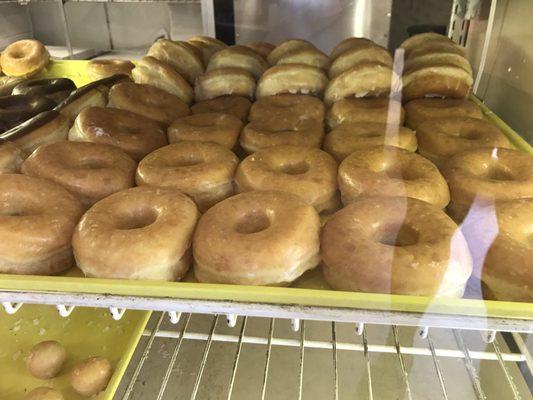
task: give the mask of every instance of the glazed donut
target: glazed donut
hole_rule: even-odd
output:
[[[366,46],[374,44],[375,43],[366,38],[354,37],[350,37],[343,40],[336,45],[330,54],[330,59],[333,61],[341,54],[350,49],[357,48],[357,47]]]
[[[265,148],[277,145],[288,145],[320,148],[324,134],[324,130],[322,124],[312,119],[302,119],[295,124],[291,121],[283,120],[263,119],[265,120],[252,121],[243,128],[240,138],[240,145],[249,154]]]
[[[471,65],[467,59],[459,54],[451,53],[428,53],[427,54],[423,54],[405,60],[404,70],[404,74],[408,72],[426,67],[430,67],[436,65],[449,65],[459,67],[472,76],[472,69]]]
[[[200,101],[192,106],[191,110],[193,114],[218,113],[229,114],[238,118],[242,121],[247,121],[250,108],[252,103],[249,99],[241,96],[237,96],[227,95],[228,96],[223,96],[212,99]]]
[[[250,110],[249,121],[258,121],[274,119],[278,121],[282,120],[289,124],[296,125],[300,120],[307,119],[316,121],[321,124],[324,118],[325,108],[323,103],[316,97],[309,95],[285,94],[278,94],[280,95],[266,96],[261,98],[254,102]]]
[[[185,42],[173,41],[165,39],[159,39],[151,46],[147,53],[147,55],[169,64],[171,66],[192,85],[194,84],[198,76],[200,76],[204,71],[204,67],[202,59]]]
[[[176,96],[189,105],[193,102],[194,97],[194,93],[193,89],[186,80],[167,63],[160,61],[153,57],[143,57],[132,71],[132,75],[135,82],[141,84],[148,84],[168,92]]]
[[[25,157],[25,155],[20,149],[10,142],[0,140],[0,174],[7,174],[18,173],[23,162]]]
[[[425,66],[405,72],[403,76],[403,90],[402,95],[405,102],[415,99],[427,97],[444,97],[464,99],[470,91],[473,81],[472,76],[462,68],[452,65],[441,64],[443,65],[433,65]]]
[[[14,88],[16,86],[20,83],[26,81],[24,78],[17,77],[1,76],[0,77],[0,97],[11,95]]]
[[[109,92],[108,99],[108,106],[130,111],[143,116],[149,118],[162,124],[168,126],[176,119],[190,114],[189,107],[180,98],[154,86],[129,82],[124,82],[113,86]]]
[[[286,285],[295,280],[306,271],[316,267],[320,261],[319,248],[320,219],[316,211],[297,196],[289,193],[273,191],[252,191],[231,197],[215,205],[202,216],[196,229],[193,241],[194,271],[196,277],[200,282],[254,285]]]
[[[262,76],[257,84],[256,97],[258,98],[285,93],[298,94],[312,94],[321,97],[327,84],[328,80],[324,71],[318,68],[302,64],[284,64],[274,66],[268,69]]]
[[[330,61],[328,56],[319,50],[315,48],[301,48],[285,52],[277,62],[276,65],[287,64],[302,64],[307,65],[327,71],[330,66]]]
[[[453,41],[446,36],[437,33],[431,32],[427,32],[412,36],[405,40],[399,47],[404,49],[405,53],[405,57],[408,57],[412,50],[418,48],[426,43],[431,42],[442,42],[453,43]]]
[[[69,141],[77,141],[99,143],[112,145],[118,147],[135,160],[139,161],[146,155],[154,150],[167,144],[167,139],[164,131],[155,121],[129,111],[113,108],[92,107],[83,109],[78,116],[68,134]]]
[[[21,167],[24,174],[52,181],[60,185],[77,197],[84,206],[88,208],[101,199],[115,192],[134,186],[134,180],[136,164],[131,158],[118,148],[108,145],[85,142],[62,141],[41,146],[28,157]]]
[[[377,97],[387,95],[390,91],[393,72],[389,66],[376,62],[368,62],[359,64],[345,71],[330,81],[325,90],[324,99],[326,106],[330,106],[334,103],[345,98],[360,97]]]
[[[450,157],[466,150],[482,147],[510,147],[510,144],[506,136],[494,125],[488,121],[476,118],[462,117],[454,116],[427,120],[417,126],[418,151],[423,156],[429,159],[438,166],[442,166]]]
[[[433,54],[437,53],[444,54],[455,54],[460,56],[465,57],[466,53],[464,47],[458,45],[452,41],[428,41],[410,50],[409,55],[406,57],[409,59],[413,59],[429,54]]]
[[[385,145],[399,147],[411,152],[417,151],[417,141],[415,132],[408,128],[402,126],[371,122],[357,122],[355,123],[344,123],[339,125],[324,137],[323,149],[330,154],[339,162],[356,150],[377,146],[381,146]]]
[[[83,212],[81,204],[74,196],[60,186],[47,180],[35,178],[20,174],[0,174],[0,235],[2,239],[0,243],[0,273],[16,274],[45,275],[55,274],[71,267],[73,263],[71,240],[74,229]]]
[[[279,60],[284,55],[289,52],[300,49],[313,49],[316,47],[308,41],[301,39],[289,39],[284,41],[279,44],[273,49],[271,51],[267,57],[267,61],[268,61],[270,65],[275,65]]]
[[[318,212],[331,210],[339,204],[337,193],[337,164],[331,156],[320,149],[281,145],[263,149],[247,157],[239,164],[235,177],[236,192],[246,192],[254,190],[276,190],[295,194],[307,203],[314,207]]]
[[[66,140],[71,123],[69,119],[54,110],[50,110],[39,114],[23,123],[0,135],[0,139],[11,141],[18,147],[26,153],[30,154],[36,149],[43,144]]]
[[[71,94],[71,92],[77,88],[73,81],[67,78],[59,78],[55,79],[49,79],[29,80],[20,83],[13,88],[12,95],[44,96],[58,103],[62,101]]]
[[[474,202],[481,205],[510,200],[533,197],[533,170],[531,166],[533,162],[533,155],[521,151],[503,148],[480,148],[461,152],[450,159],[444,166],[442,171],[448,182],[451,195],[451,202],[448,208],[448,213],[457,221],[461,221],[466,215]]]
[[[193,201],[177,190],[145,187],[135,187],[115,193],[98,202],[86,212],[75,230],[72,243],[77,264],[87,277],[139,280],[160,280],[173,281],[181,279],[189,269],[191,239],[198,217],[198,211]]]
[[[55,105],[55,102],[45,97],[32,96],[28,95],[12,95],[8,96],[0,97],[0,134],[12,128],[42,112],[52,109]]]
[[[338,181],[343,204],[347,205],[365,197],[406,197],[415,198],[437,206],[442,209],[449,203],[450,195],[446,181],[437,168],[429,161],[419,155],[400,148],[389,146],[375,146],[368,148],[360,149],[353,152],[341,162],[338,172]]]
[[[167,130],[168,138],[170,143],[181,141],[189,141],[212,142],[216,143],[230,149],[234,148],[243,125],[241,121],[233,115],[220,113],[206,113],[202,114],[195,114],[175,120]]]
[[[204,65],[207,65],[212,55],[221,50],[225,49],[227,46],[226,44],[216,39],[210,37],[202,36],[197,36],[188,40],[188,43],[197,49],[201,53]]]
[[[393,64],[391,56],[387,49],[370,43],[351,48],[338,55],[336,59],[332,62],[328,72],[329,79],[333,79],[345,71],[359,64],[375,62],[385,65],[392,68]]]
[[[73,121],[84,108],[91,107],[104,107],[107,102],[107,96],[110,89],[113,85],[126,81],[130,82],[131,81],[129,77],[125,75],[116,75],[96,81],[95,81],[79,88],[75,91],[54,109]]]
[[[196,102],[207,100],[226,95],[232,95],[245,97],[253,99],[256,88],[256,83],[253,75],[245,69],[237,68],[220,68],[208,71],[200,76],[197,81],[194,89]]]
[[[485,257],[481,278],[487,289],[484,291],[485,297],[506,301],[516,301],[531,302],[533,298],[533,247],[530,238],[533,221],[533,198],[509,201],[499,204],[496,209],[496,216],[498,223],[498,234],[492,243]],[[472,239],[467,236],[467,240]]]
[[[416,99],[409,102],[405,105],[406,115],[406,125],[415,130],[420,124],[426,120],[449,117],[465,117],[483,119],[483,114],[479,106],[470,100],[456,99],[447,99],[427,98],[425,99]]]
[[[472,261],[465,238],[456,224],[438,207],[416,199],[392,197],[381,197],[364,199],[351,204],[334,214],[326,223],[321,235],[321,251],[324,277],[331,287],[338,290],[410,295],[462,297],[468,280],[472,272]]]
[[[0,62],[1,68],[4,74],[9,76],[24,77],[29,77],[35,75],[45,68],[49,61],[49,54],[48,52],[42,43],[36,40],[21,40],[8,45],[0,55]]]
[[[192,141],[182,141],[161,148],[151,153],[140,162],[137,170],[136,181],[138,186],[148,186],[175,189],[190,196],[195,202],[202,213],[217,203],[233,194],[233,177],[239,160],[232,152],[225,147],[215,143]]]
[[[244,46],[234,45],[236,46],[231,46],[217,52],[211,57],[207,66],[207,71],[222,68],[238,68],[243,69],[251,73],[257,81],[260,77],[269,66],[267,62],[259,55],[254,51]]]
[[[92,80],[97,80],[119,74],[126,75],[131,75],[131,71],[135,66],[132,62],[128,60],[112,59],[96,59],[88,62],[86,68],[88,77]]]
[[[396,124],[400,126],[404,124],[404,118],[405,114],[404,109],[400,103],[390,99],[384,98],[363,98],[361,99],[343,99],[336,102],[328,109],[326,116],[326,122],[329,129],[333,129],[341,124],[347,123],[370,122],[386,124]]]
[[[251,49],[261,56],[266,60],[271,52],[276,46],[270,43],[266,42],[256,41],[258,42],[251,42],[245,45],[247,47]]]

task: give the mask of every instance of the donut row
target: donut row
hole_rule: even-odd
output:
[[[274,48],[264,44],[228,47],[203,37],[180,43],[180,50],[156,44],[147,62],[161,63],[188,84],[189,100],[171,93],[168,79],[153,80],[160,69],[138,65],[131,72],[134,79],[142,69],[152,81],[148,83],[132,83],[125,76],[111,77],[77,90],[53,112],[66,118],[67,129],[44,139],[40,124],[31,123],[18,134],[11,133],[0,147],[0,172],[19,172],[63,186],[81,202],[80,211],[72,205],[70,228],[75,231],[73,244],[77,263],[87,276],[133,279],[179,280],[185,274],[192,254],[195,275],[203,282],[254,284],[288,284],[322,261],[325,279],[334,289],[406,294],[461,296],[472,269],[471,251],[481,238],[466,230],[464,236],[456,225],[469,211],[496,208],[497,218],[507,222],[490,247],[482,276],[493,297],[528,300],[530,279],[521,267],[532,251],[527,240],[529,222],[513,225],[510,220],[531,221],[532,176],[529,171],[531,156],[511,149],[506,137],[488,122],[476,105],[465,99],[416,99],[404,104],[384,98],[339,96],[337,101],[320,101],[319,93],[344,74],[372,62],[391,68],[381,48],[369,41],[351,37],[335,47],[327,64],[313,45],[301,40],[287,41]],[[25,196],[25,182],[10,183],[15,194],[4,203],[6,235],[10,233],[9,219],[44,214],[45,210],[32,202],[37,192]],[[43,251],[42,273],[55,273],[70,262],[45,262],[64,255],[70,239],[63,236],[49,252]],[[8,273],[37,273],[39,255],[19,259]],[[520,279],[506,272],[502,261],[509,252],[520,267]],[[344,208],[334,214],[321,230],[318,212],[333,213],[343,202]],[[332,79],[322,90],[313,77],[323,76]],[[257,95],[262,80],[270,83],[263,87],[273,95]],[[198,92],[210,93],[189,108]],[[244,72],[250,77],[234,95]],[[236,74],[234,81],[223,78],[228,70]],[[346,80],[351,86],[361,74],[355,74]],[[199,84],[205,76],[213,78],[205,85]],[[19,147],[32,154],[27,160]],[[23,138],[34,138],[26,148]],[[64,138],[71,140],[39,146]],[[193,63],[185,55],[196,55]],[[456,222],[445,214],[444,207]]]

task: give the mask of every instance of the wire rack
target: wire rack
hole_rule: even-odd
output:
[[[155,313],[151,319],[115,398],[124,400],[201,399],[400,399],[532,399],[533,380],[531,374],[533,364],[523,336],[519,333],[486,335],[479,332],[450,329],[421,330],[416,328],[302,320],[297,326],[286,319],[242,317],[226,322],[226,317],[187,313],[171,315],[172,324],[162,313]]]

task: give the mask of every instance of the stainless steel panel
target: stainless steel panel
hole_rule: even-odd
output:
[[[236,32],[236,39],[238,43],[245,43],[259,40],[276,43],[285,39],[295,37],[307,39],[324,51],[329,52],[341,39],[351,36],[362,36],[367,37],[384,46],[388,46],[388,38],[392,0],[373,1],[369,0],[291,0],[234,0]]]
[[[26,12],[25,6],[10,3],[2,4],[0,2],[0,49],[4,48],[11,43],[17,40],[32,37],[31,24]]]
[[[494,22],[491,31],[489,45],[487,49],[484,69],[481,73],[479,86],[476,94],[484,100],[488,106],[520,133],[531,143],[533,143],[533,32],[531,25],[531,17],[533,13],[533,2],[529,0],[498,0],[495,7]],[[479,15],[471,21],[467,45],[469,57],[476,72],[479,68],[482,58],[482,50],[488,24],[491,0],[484,0]]]

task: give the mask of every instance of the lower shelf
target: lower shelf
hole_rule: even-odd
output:
[[[427,333],[411,327],[384,326],[312,321],[303,321],[296,327],[285,320],[266,318],[238,318],[234,327],[228,326],[224,317],[182,313],[177,324],[170,324],[163,314],[155,313],[152,318],[115,397],[122,400],[180,399],[247,399],[421,399],[531,399],[533,365],[522,336],[518,334],[498,334],[490,344],[478,332],[453,329],[431,329]]]

